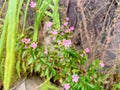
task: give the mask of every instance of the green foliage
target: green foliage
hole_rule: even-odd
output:
[[[30,1],[31,0],[27,0],[26,8],[25,9],[24,14],[24,18],[22,30],[22,34],[24,34],[25,26],[26,20],[27,16],[26,18],[27,14],[28,8]],[[23,0],[21,0],[19,1],[23,2]]]
[[[1,59],[2,53],[6,39],[6,36],[8,24],[8,16],[6,15],[4,23],[3,29],[0,40],[0,61],[1,63]]]
[[[119,90],[120,88],[120,83],[117,83],[116,85],[116,82],[113,86],[112,90]]]
[[[25,53],[26,52],[28,53],[23,57],[29,57],[29,59],[27,58],[28,59],[23,58],[24,61],[26,61],[27,66],[31,68],[27,68],[26,72],[27,71],[28,71],[32,73],[35,72],[39,73],[41,77],[45,77],[48,78],[50,77],[54,79],[55,82],[56,80],[62,83],[65,82],[69,83],[71,86],[71,90],[88,90],[86,89],[93,90],[102,90],[104,89],[103,84],[104,86],[104,81],[106,77],[102,75],[99,71],[100,69],[101,71],[100,62],[101,61],[97,60],[95,61],[90,64],[86,72],[85,70],[84,72],[83,68],[81,68],[88,60],[87,55],[84,50],[82,51],[77,51],[71,43],[67,48],[64,44],[64,40],[70,40],[70,39],[72,36],[72,31],[67,32],[63,35],[60,34],[65,30],[70,28],[67,26],[66,25],[62,31],[62,29],[57,31],[57,35],[50,34],[51,38],[53,37],[57,37],[56,38],[53,42],[54,51],[50,51],[50,48],[48,47],[37,47],[36,49],[32,49],[30,45],[31,44],[29,44],[27,49],[23,49]],[[72,74],[78,74],[79,76],[79,82],[77,83],[72,82]],[[47,90],[47,88],[49,83],[45,84],[44,85],[43,90]],[[48,49],[48,53],[46,55],[45,50]],[[51,32],[52,32],[55,30],[53,29]],[[56,41],[60,41],[59,43]],[[24,47],[26,44],[23,45],[23,46]],[[65,81],[63,80],[66,79]],[[81,55],[82,53],[82,57]]]
[[[0,65],[1,63],[0,68],[0,79],[4,80],[3,79],[3,68],[2,63],[3,65],[2,60],[2,55],[5,43],[6,39],[7,34],[6,36],[7,32],[7,28],[8,24],[7,14],[5,20],[4,24],[3,29],[0,40]]]
[[[16,17],[17,13],[16,10],[17,12],[17,7],[18,1],[16,0],[10,0],[9,2],[7,15],[8,23],[7,27],[8,25],[7,30],[7,36],[6,51],[6,55],[5,66],[4,81],[4,90],[9,90],[10,85],[13,73],[13,69],[15,64],[15,48],[16,36],[16,32],[17,26],[16,28],[17,24],[16,20],[17,18]],[[13,4],[14,1],[14,6]]]
[[[99,64],[100,64],[100,61],[98,60],[94,61],[96,62],[92,62],[88,70],[84,73],[73,73],[77,75],[78,75],[79,78],[77,82],[74,82],[72,77],[74,76],[70,74],[67,78],[66,77],[65,83],[69,83],[70,85],[70,90],[89,90],[87,89],[92,90],[104,90],[104,85],[103,87],[105,80],[104,81],[105,76],[102,75],[98,70],[99,69],[100,71],[100,67],[101,68]]]
[[[113,89],[111,90],[119,90],[120,88],[120,83],[115,84],[113,85]]]
[[[51,86],[50,79],[49,77],[47,80],[43,82],[40,86],[40,90],[58,90],[58,88],[52,85]]]
[[[5,64],[4,79],[4,90],[9,90],[10,85],[14,69],[15,63],[15,53],[16,37],[16,33],[18,26],[20,11],[23,1],[21,0],[19,4],[18,5],[18,1],[16,0],[10,0],[8,4],[8,8],[7,13],[6,15],[4,24],[3,29],[0,40],[0,74],[2,79],[3,77],[3,59],[1,58],[2,54],[5,44],[6,41],[6,55]],[[14,6],[13,4],[14,1]]]
[[[44,47],[45,46],[38,47],[35,49],[31,48],[31,42],[28,44],[27,44],[20,42],[20,44],[18,45],[22,46],[21,50],[22,54],[21,62],[18,61],[17,64],[16,69],[17,67],[18,76],[20,76],[20,72],[21,72],[26,75],[27,71],[28,72],[32,74],[34,72],[39,73],[40,76],[48,78],[49,77],[54,78],[54,81],[59,80],[57,81],[63,82],[64,78],[72,72],[77,72],[81,73],[80,72],[78,65],[79,67],[79,64],[84,64],[87,59],[87,57],[84,53],[83,55],[85,55],[82,57],[79,55],[83,53],[83,51],[80,52],[78,51],[70,45],[69,47],[65,47],[62,43],[63,43],[63,39],[69,39],[69,37],[72,37],[72,31],[69,32],[64,35],[59,34],[63,31],[58,31],[58,34],[56,36],[56,40],[54,40],[54,45],[53,43],[54,51],[50,51],[50,48]],[[48,50],[48,54],[45,54],[45,50],[47,49]],[[21,64],[23,63],[24,61],[24,69]],[[50,35],[51,38],[55,36],[51,34]],[[69,29],[69,27],[65,26],[67,27],[63,29]],[[58,39],[60,42],[60,44],[57,43]],[[27,46],[27,48],[23,48],[26,46]],[[20,40],[17,41],[21,41],[21,38]],[[18,55],[20,55],[19,53]],[[78,62],[79,61],[81,62]]]
[[[38,3],[37,9],[38,8],[35,19],[34,26],[34,30],[33,41],[36,42],[37,42],[38,35],[38,31],[42,20],[44,15],[45,15],[45,12],[50,4],[52,0],[42,0],[44,1],[39,0],[37,1],[42,3]],[[40,4],[40,5],[39,6],[39,4]]]
[[[58,1],[60,0],[42,0],[44,1],[38,0],[37,3],[37,8],[35,21],[34,26],[34,30],[33,41],[35,41],[36,43],[38,36],[38,31],[42,20],[45,14],[51,17],[49,18],[52,19],[52,20],[54,24],[54,28],[58,29],[59,31],[60,27],[60,22],[58,10]],[[52,12],[48,10],[47,11],[48,7],[50,7],[52,11]]]
[[[52,21],[53,22],[55,26],[53,27],[56,28],[58,30],[60,30],[60,19],[58,11],[58,6],[59,8],[58,4],[59,0],[53,0],[53,3],[48,6],[51,8],[52,12],[48,11],[44,12],[50,17],[51,17]]]
[[[52,77],[53,81],[57,81],[63,84],[65,83],[69,83],[70,85],[70,90],[104,90],[104,83],[105,81],[108,77],[108,75],[103,75],[99,72],[101,69],[100,64],[100,60],[94,60],[94,62],[89,61],[87,53],[83,50],[80,51],[75,48],[71,41],[73,33],[74,28],[73,30],[69,25],[62,24],[64,25],[60,25],[60,22],[58,10],[58,4],[59,0],[37,0],[37,5],[33,10],[36,15],[35,17],[34,26],[34,31],[33,37],[31,37],[33,32],[28,31],[29,29],[33,28],[33,27],[28,27],[26,30],[29,33],[24,32],[25,30],[26,21],[27,17],[27,13],[29,6],[30,0],[27,0],[26,7],[24,13],[24,18],[23,22],[22,33],[19,33],[19,18],[24,0],[19,0],[19,4],[17,0],[9,0],[8,10],[6,15],[5,20],[1,19],[2,22],[3,20],[4,26],[0,26],[2,27],[2,32],[0,40],[0,79],[4,79],[4,90],[9,90],[13,73],[14,72],[14,68],[16,65],[16,70],[18,77],[36,74],[47,79],[47,80],[40,85],[41,90],[59,90],[49,82]],[[56,38],[50,43],[52,43],[52,47],[42,46],[38,46],[37,42],[38,36],[39,27],[40,27],[42,21],[46,16],[52,23],[51,29],[48,33],[50,38]],[[77,82],[73,82],[72,77],[75,74],[79,76],[79,80]],[[120,89],[119,84],[115,84],[113,87],[113,90]],[[87,63],[90,62],[87,67],[86,69],[85,67],[86,63]],[[64,23],[68,23],[68,20],[65,20]],[[3,54],[3,49],[7,50]],[[6,57],[1,56],[5,53]],[[22,41],[23,39],[28,40],[26,41]],[[64,26],[61,29],[60,26]],[[54,32],[58,32],[55,35]],[[53,48],[53,50],[50,49]],[[4,77],[3,75],[4,72]]]

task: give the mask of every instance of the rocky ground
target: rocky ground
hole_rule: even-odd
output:
[[[37,77],[28,77],[30,78],[26,78],[18,80],[15,85],[10,89],[13,90],[41,90],[40,87],[41,89],[40,85],[45,81],[41,78]],[[64,90],[63,87],[54,85],[55,84],[51,84],[53,85],[59,88],[57,89],[59,90]],[[51,90],[50,88],[49,90]],[[52,90],[53,90],[53,89],[52,88]]]

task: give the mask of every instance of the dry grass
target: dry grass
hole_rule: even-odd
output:
[[[90,62],[89,63],[94,60],[98,58],[101,60],[105,61],[107,67],[107,64],[109,68],[107,69],[105,69],[104,74],[109,75],[107,76],[111,76],[110,77],[107,82],[105,88],[107,89],[105,90],[110,90],[110,86],[111,88],[113,84],[117,82],[118,83],[120,83],[119,77],[120,77],[119,69],[120,65],[119,54],[119,47],[112,48],[114,47],[109,45],[113,44],[114,46],[116,39],[115,35],[115,30],[119,28],[116,28],[116,25],[118,21],[119,15],[118,16],[119,12],[116,7],[117,4],[119,3],[114,0],[111,0],[110,5],[109,3],[107,7],[106,5],[106,12],[103,11],[102,13],[106,13],[101,17],[99,12],[100,12],[101,8],[103,8],[103,6],[102,6],[98,9],[97,9],[98,11],[94,10],[94,13],[91,13],[90,8],[89,10],[88,5],[90,5],[91,0],[77,0],[77,8],[76,13],[81,15],[78,15],[79,17],[77,21],[78,21],[78,25],[77,29],[74,33],[74,36],[73,41],[78,37],[80,37],[80,42],[81,48],[85,49],[86,47],[90,48],[91,52],[89,55]],[[95,27],[94,22],[97,16],[96,16],[97,14],[100,19],[101,23],[99,22],[98,21],[98,25],[102,25],[99,27],[101,27],[100,30],[96,30]],[[107,52],[108,50],[114,53],[116,57],[114,60],[106,60],[108,59]],[[111,14],[112,11],[113,11],[116,13]],[[100,26],[96,26],[98,27]],[[114,48],[114,52],[113,50]],[[116,12],[117,11],[117,14]]]

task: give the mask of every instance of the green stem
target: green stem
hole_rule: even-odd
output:
[[[31,0],[28,0],[26,6],[24,14],[24,18],[22,30],[22,34],[23,34],[25,29],[25,25],[27,14],[28,8],[30,1]]]
[[[39,29],[41,22],[45,13],[45,12],[50,4],[51,2],[51,0],[45,0],[41,3],[43,4],[40,6],[38,11],[40,12],[37,12],[34,25],[34,30],[33,41],[36,42],[37,42]]]

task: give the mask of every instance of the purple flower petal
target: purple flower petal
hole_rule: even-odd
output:
[[[85,50],[86,53],[89,53],[90,51],[89,47],[88,49],[87,47]]]
[[[73,76],[72,74],[72,81],[74,82],[78,82],[79,76],[78,76],[74,74]]]
[[[35,49],[36,49],[37,45],[34,41],[31,45],[32,48]]]
[[[64,88],[65,90],[69,90],[70,86],[69,84],[64,84]]]
[[[101,61],[100,64],[101,67],[103,68],[105,65],[103,61]]]
[[[31,1],[30,3],[30,7],[33,8],[37,7],[36,6],[36,2]]]

